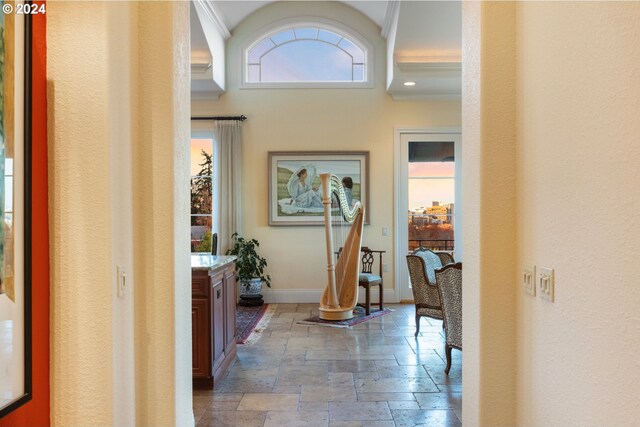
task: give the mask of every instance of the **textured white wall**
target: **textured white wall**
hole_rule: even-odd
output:
[[[515,118],[515,41],[514,37],[515,7],[513,3],[501,2],[465,2],[463,6],[463,194],[464,206],[463,216],[464,287],[463,326],[464,333],[463,394],[463,424],[474,426],[509,426],[515,424],[516,360],[516,287],[515,283],[516,243]]]
[[[256,238],[261,242],[261,249],[268,260],[274,290],[322,290],[326,283],[326,261],[323,227],[268,227],[268,151],[357,150],[370,151],[371,226],[365,226],[363,245],[387,250],[386,261],[390,267],[384,278],[386,289],[393,289],[393,234],[383,238],[381,231],[383,226],[393,229],[393,152],[394,128],[460,127],[460,102],[394,102],[386,92],[385,60],[386,45],[380,34],[380,29],[356,10],[337,2],[283,2],[262,8],[242,22],[235,30],[227,45],[227,92],[216,102],[193,102],[193,115],[230,114],[245,114],[249,118],[243,125],[243,192],[244,231],[246,236]],[[315,15],[349,23],[375,46],[375,87],[371,89],[283,89],[239,90],[240,61],[239,54],[242,44],[257,30],[272,22],[291,16]]]
[[[189,130],[190,118],[189,95],[189,2],[137,2],[139,21],[139,81],[141,94],[136,126],[138,138],[134,147],[134,219],[136,226],[134,233],[134,260],[138,282],[143,283],[136,298],[136,367],[137,393],[137,424],[147,426],[188,426],[194,424],[192,405],[191,306],[191,275],[189,245]]]
[[[109,103],[108,16],[108,8],[103,4],[83,4],[68,2],[48,3],[47,20],[48,62],[47,74],[52,86],[49,96],[50,225],[52,329],[51,352],[51,421],[54,426],[80,425],[91,419],[95,425],[114,425],[113,379],[112,276],[111,164],[111,153],[109,145]],[[69,26],[71,16],[75,24]]]
[[[51,421],[55,426],[110,426],[121,425],[188,426],[194,423],[191,405],[191,351],[190,270],[188,248],[188,186],[189,94],[189,2],[53,2],[48,5],[48,59],[50,134],[50,200],[52,319]],[[124,265],[128,277],[125,298],[115,297],[116,265]]]
[[[640,4],[636,2],[524,2],[517,5],[518,75],[518,163],[519,269],[525,262],[555,268],[555,304],[518,292],[519,313],[518,425],[539,426],[623,426],[637,424],[639,417],[640,372],[637,355],[640,350],[639,318],[640,292],[640,272],[637,261],[640,257],[640,145],[637,140],[640,132]]]
[[[136,8],[112,4],[107,7],[108,13],[108,47],[109,69],[108,76],[109,98],[108,102],[109,114],[107,120],[108,131],[107,140],[110,151],[110,213],[112,221],[111,233],[112,257],[112,293],[111,292],[113,339],[112,357],[113,363],[113,425],[132,425],[135,421],[134,307],[135,289],[132,284],[136,283],[133,268],[133,241],[132,152],[131,148],[135,138],[134,117],[138,92],[136,82],[137,63],[131,59],[137,57],[137,24]],[[127,288],[124,298],[118,296],[113,287],[117,286],[115,266],[120,266],[126,277]],[[123,95],[129,101],[122,102]]]

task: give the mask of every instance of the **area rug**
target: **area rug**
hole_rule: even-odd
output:
[[[251,340],[256,333],[260,333],[262,329],[266,326],[272,314],[275,309],[275,305],[263,304],[265,305],[254,307],[236,306],[236,325],[237,335],[236,342],[239,344],[245,344]]]
[[[354,317],[351,319],[340,321],[330,321],[321,319],[318,315],[296,322],[299,324],[303,324],[324,326],[340,328],[349,328],[353,326],[367,321],[377,317],[383,316],[394,311],[394,310],[386,308],[382,310],[372,311],[369,315],[365,315],[365,308],[357,306],[354,310]]]

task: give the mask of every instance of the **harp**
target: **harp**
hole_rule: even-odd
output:
[[[331,174],[325,173],[320,175],[323,192],[323,199],[326,245],[328,283],[322,295],[319,310],[320,318],[326,320],[345,320],[353,317],[353,310],[357,304],[358,290],[359,260],[362,241],[364,207],[358,201],[351,207],[339,177]],[[334,235],[336,231],[345,237],[338,260],[334,263]],[[337,205],[337,209],[332,209],[332,205]]]

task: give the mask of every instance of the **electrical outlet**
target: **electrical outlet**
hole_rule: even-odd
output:
[[[523,271],[523,276],[522,278],[523,282],[523,286],[526,294],[534,296],[536,295],[536,284],[535,280],[536,276],[535,271],[535,265],[525,265]]]
[[[382,227],[382,236],[388,236],[389,232],[389,228],[387,227]]]
[[[389,270],[389,268],[388,264],[384,263],[383,263],[382,267],[383,272],[388,272]]]
[[[536,281],[540,295],[542,298],[554,303],[554,270],[550,268],[544,267],[539,267],[536,276]]]

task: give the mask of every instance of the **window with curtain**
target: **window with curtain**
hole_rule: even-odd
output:
[[[191,252],[210,252],[212,248],[212,238],[214,203],[213,181],[214,157],[213,146],[214,142],[213,138],[191,138],[191,166],[190,164],[191,175]]]
[[[243,83],[247,86],[256,87],[290,86],[301,87],[326,85],[331,87],[335,85],[354,86],[370,86],[371,78],[370,68],[372,52],[370,44],[355,32],[322,22],[293,22],[287,26],[278,28],[258,37],[243,51],[244,69]]]

